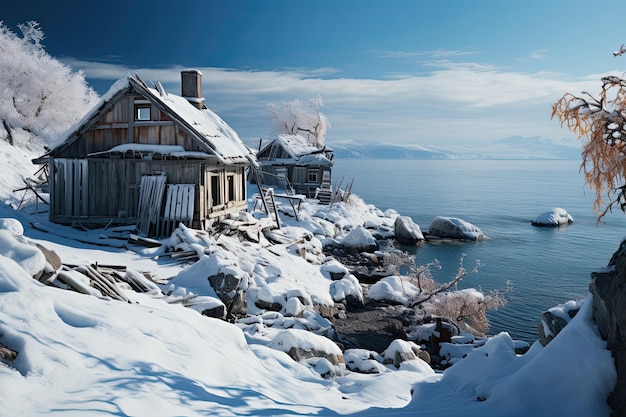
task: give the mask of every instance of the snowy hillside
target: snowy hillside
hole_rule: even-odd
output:
[[[0,414],[15,416],[55,415],[64,416],[121,415],[144,416],[224,416],[243,415],[266,416],[382,416],[386,415],[441,416],[609,416],[606,399],[616,380],[613,360],[591,319],[591,300],[584,301],[580,311],[547,347],[535,343],[525,355],[516,355],[513,340],[504,332],[467,351],[450,355],[456,364],[444,372],[434,372],[422,359],[412,358],[397,367],[381,359],[408,354],[413,347],[403,341],[390,345],[386,352],[342,351],[324,335],[331,331],[330,323],[311,308],[359,291],[349,277],[333,282],[324,271],[341,266],[322,255],[320,239],[341,238],[347,231],[374,225],[381,228],[393,221],[394,213],[383,213],[358,198],[326,208],[305,201],[299,219],[283,215],[282,244],[262,245],[223,235],[213,237],[182,227],[159,248],[138,247],[127,242],[117,246],[105,245],[112,239],[108,230],[84,231],[48,224],[45,213],[35,212],[33,194],[12,191],[22,185],[22,176],[37,170],[28,163],[38,152],[12,148],[1,142],[4,173],[0,196],[13,205],[0,205],[0,345],[17,354],[16,359],[0,363]],[[125,265],[127,274],[152,278],[154,282],[143,281],[151,290],[139,293],[124,285],[118,288],[131,302],[118,301],[89,289],[90,295],[44,285],[32,276],[49,265],[35,243],[54,252],[65,265]],[[251,308],[253,315],[234,324],[205,316],[177,301],[197,295],[219,302],[205,277],[221,272],[247,276],[251,305],[257,298],[283,305],[281,311],[268,312]],[[343,362],[316,357],[296,361],[286,353],[291,347],[343,356]],[[165,255],[165,247],[179,245],[196,254],[195,260],[179,262]],[[264,214],[254,211],[247,220],[264,221]],[[80,277],[70,274],[81,289],[89,286]],[[377,373],[362,373],[350,369],[375,369]]]

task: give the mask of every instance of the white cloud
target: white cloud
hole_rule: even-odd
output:
[[[293,100],[297,98],[303,100],[319,95],[323,97],[325,105],[322,109],[332,123],[326,140],[359,139],[422,143],[465,140],[491,140],[513,135],[543,136],[553,138],[566,137],[572,135],[550,117],[552,104],[566,92],[599,91],[601,74],[571,80],[566,75],[546,72],[526,73],[473,63],[456,63],[446,60],[429,62],[430,71],[419,74],[396,74],[392,77],[380,78],[341,78],[333,68],[304,69],[298,68],[270,71],[258,71],[208,67],[198,67],[203,73],[203,92],[208,106],[219,114],[245,138],[266,136],[271,129],[267,116],[267,103]],[[160,69],[148,68],[131,68],[121,65],[71,60],[65,60],[75,69],[83,70],[87,79],[114,81],[129,71],[138,73],[145,81],[160,81],[168,91],[179,93],[181,66]]]
[[[532,52],[529,57],[532,59],[544,59],[549,50],[546,49],[540,49]]]

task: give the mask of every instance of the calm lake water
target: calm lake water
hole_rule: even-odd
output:
[[[401,247],[415,254],[419,265],[438,259],[443,268],[432,273],[439,282],[451,280],[457,271],[461,255],[466,254],[464,265],[469,270],[478,259],[482,263],[478,273],[464,277],[459,287],[478,287],[484,290],[505,289],[509,280],[513,291],[506,293],[507,305],[489,313],[492,335],[505,330],[514,338],[531,342],[537,339],[537,328],[541,312],[566,301],[581,299],[587,295],[591,272],[605,267],[626,234],[626,215],[618,211],[607,215],[599,225],[593,209],[594,194],[585,185],[583,176],[579,171],[580,161],[518,161],[448,160],[440,161],[418,160],[365,160],[337,159],[333,171],[333,183],[343,179],[344,185],[355,179],[351,191],[383,210],[390,208],[410,217],[426,232],[434,216],[458,217],[479,227],[489,239],[480,242],[448,243],[426,243],[419,247]],[[562,207],[573,216],[574,224],[559,228],[540,228],[531,226],[530,220],[554,207]]]

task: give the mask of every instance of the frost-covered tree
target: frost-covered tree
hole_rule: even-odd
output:
[[[42,42],[45,35],[37,22],[30,21],[18,26],[21,36],[13,32],[0,21],[0,138],[14,144],[25,144],[21,141],[38,141],[47,143],[56,135],[65,130],[82,117],[94,104],[98,98],[96,93],[87,84],[82,72],[73,72],[71,68],[49,55],[44,49]]]
[[[274,126],[274,133],[279,134],[299,134],[305,137],[314,146],[321,148],[324,146],[324,140],[327,129],[331,127],[330,123],[327,118],[320,110],[323,105],[322,97],[319,96],[309,99],[305,105],[297,99],[289,102],[283,102],[279,104],[269,102],[268,107],[270,114],[270,118]]]
[[[601,79],[602,86],[597,98],[584,91],[578,96],[568,93],[564,94],[553,106],[552,117],[557,117],[561,123],[578,135],[579,139],[584,139],[581,168],[590,187],[596,194],[594,207],[598,214],[598,221],[616,205],[623,211],[626,211],[626,80],[616,76],[608,76]],[[620,49],[612,54],[619,56],[626,53],[626,49],[623,44]]]

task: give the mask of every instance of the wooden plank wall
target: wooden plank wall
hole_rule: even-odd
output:
[[[89,176],[89,187],[99,192],[92,192],[89,196],[90,216],[136,217],[139,198],[139,190],[142,176],[163,173],[167,176],[167,182],[173,184],[200,183],[201,173],[201,164],[197,161],[165,161],[110,159],[89,159],[89,168],[92,175]]]
[[[55,189],[55,194],[52,199],[51,214],[66,214],[75,217],[82,217],[88,215],[88,186],[87,181],[88,175],[88,168],[87,161],[77,160],[63,160],[54,160],[52,174],[54,178]]]
[[[246,184],[243,167],[227,168],[228,169],[211,167],[211,171],[205,171],[206,162],[187,160],[167,161],[93,158],[88,160],[76,160],[54,159],[55,173],[52,179],[55,193],[51,199],[51,219],[65,223],[76,221],[106,222],[107,218],[122,222],[125,217],[130,224],[137,220],[142,176],[164,173],[167,177],[167,184],[193,184],[193,198],[188,194],[192,188],[186,188],[187,197],[179,201],[193,202],[193,226],[204,225],[203,219],[214,218],[235,209],[245,209],[246,201]],[[220,205],[213,207],[211,197],[212,187],[211,176],[219,180]],[[229,194],[233,194],[234,200],[227,203]]]

